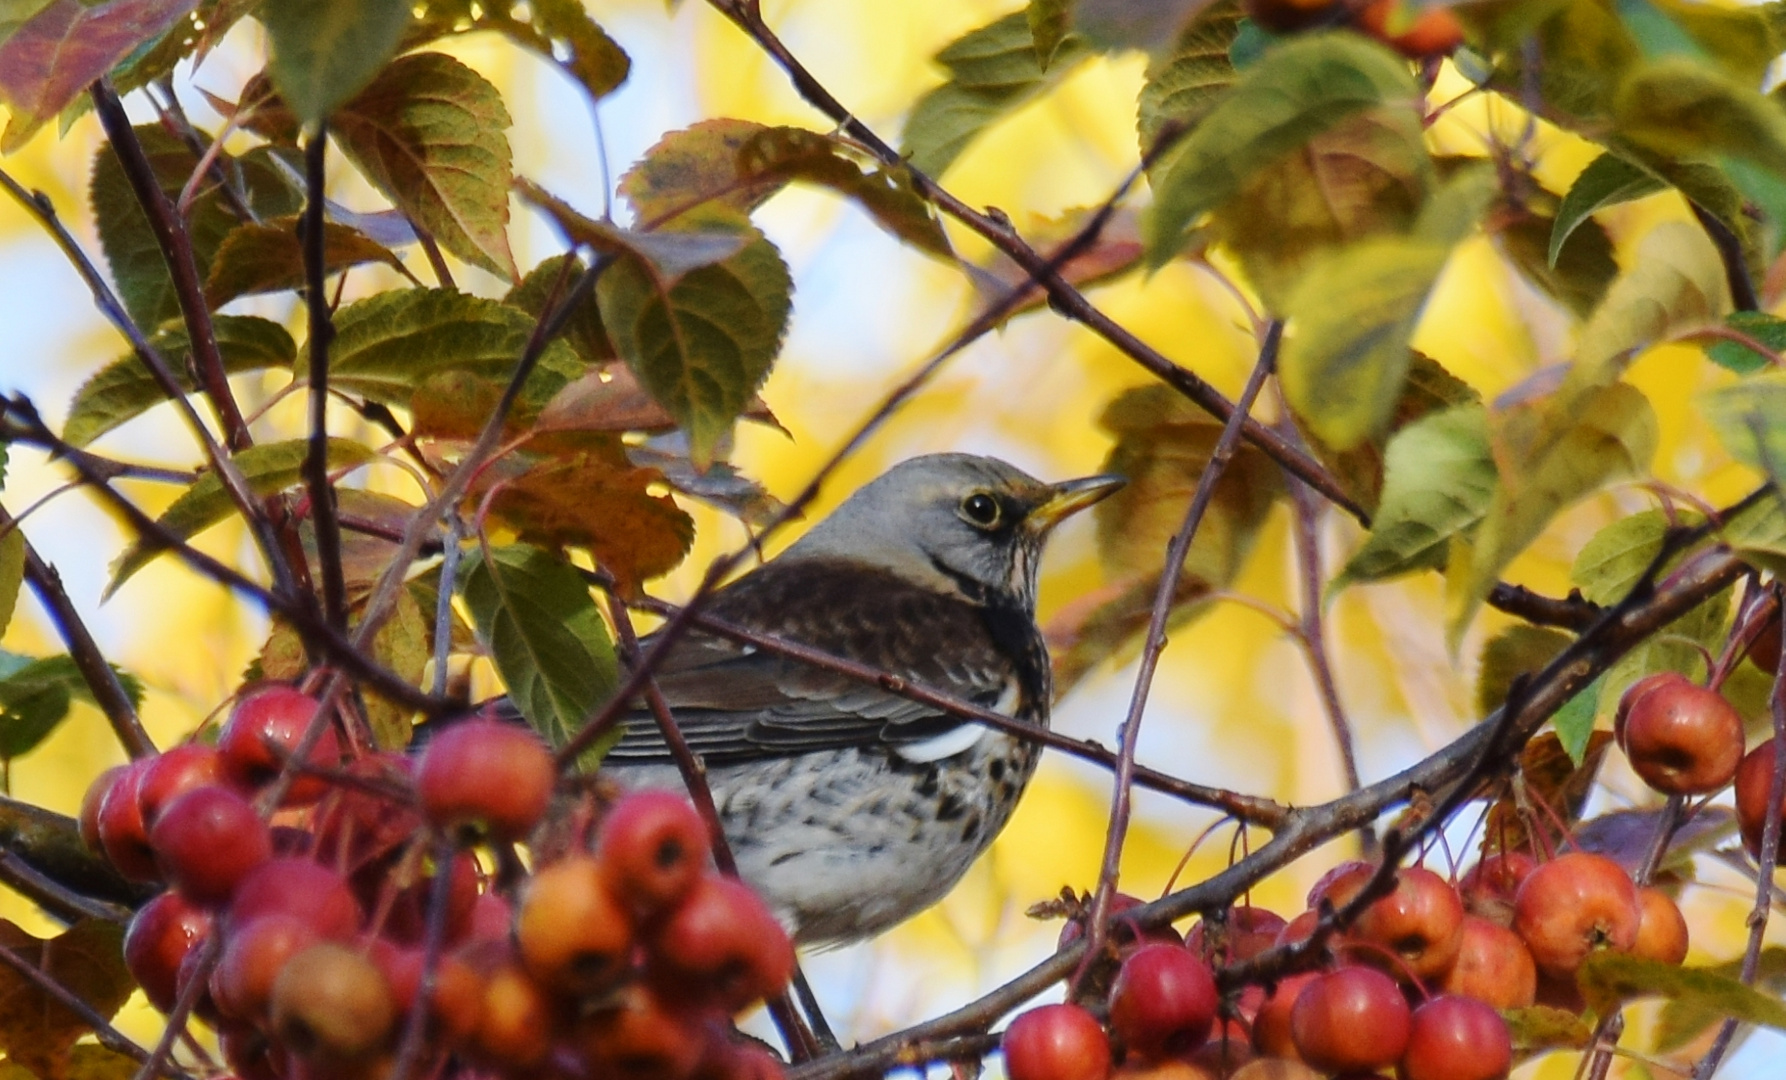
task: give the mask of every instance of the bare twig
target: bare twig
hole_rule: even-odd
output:
[[[1222,476],[1239,445],[1241,430],[1256,398],[1275,367],[1283,329],[1281,321],[1268,323],[1253,371],[1202,472],[1182,524],[1170,542],[1140,656],[1129,706],[1120,728],[1110,816],[1097,886],[1087,923],[1088,958],[1102,954],[1107,918],[1115,891],[1131,809],[1138,735],[1155,672],[1166,643],[1166,632],[1185,560]]]
[[[1522,586],[1497,581],[1484,600],[1488,605],[1536,625],[1554,627],[1579,632],[1591,625],[1603,612],[1602,608],[1581,596],[1579,590],[1572,589],[1568,596],[1560,599],[1544,596]]]
[[[306,194],[301,233],[306,284],[305,299],[308,316],[309,388],[308,447],[303,469],[307,486],[319,568],[322,577],[323,613],[330,626],[343,633],[347,628],[346,592],[343,572],[340,533],[334,488],[328,476],[328,407],[330,345],[334,334],[329,303],[324,291],[326,268],[324,201],[326,127],[319,125],[305,146]]]

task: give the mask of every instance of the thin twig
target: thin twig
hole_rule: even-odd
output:
[[[49,614],[74,663],[125,752],[134,760],[156,753],[155,744],[143,726],[130,697],[116,671],[106,660],[67,593],[55,568],[44,560],[21,532],[25,553],[25,576],[33,591]],[[13,528],[17,524],[4,507],[0,505],[0,530]]]
[[[331,314],[324,288],[326,264],[324,211],[326,126],[320,124],[305,146],[306,195],[301,232],[306,283],[305,300],[308,315],[309,387],[308,447],[303,469],[307,487],[319,569],[322,577],[323,613],[330,626],[345,633],[347,626],[346,594],[335,492],[328,475],[328,408],[330,347],[334,334]]]
[[[1102,955],[1107,919],[1114,894],[1132,805],[1136,753],[1140,727],[1157,665],[1166,645],[1166,631],[1187,556],[1221,478],[1238,447],[1243,426],[1258,395],[1275,366],[1283,329],[1281,321],[1268,323],[1252,373],[1203,470],[1181,526],[1169,544],[1140,655],[1129,707],[1120,727],[1110,817],[1097,886],[1087,923],[1088,959]]]
[[[9,949],[0,947],[0,963],[10,968],[75,1015],[92,1030],[103,1047],[139,1062],[149,1062],[150,1053],[119,1031],[106,1018],[50,976]],[[160,1074],[176,1080],[194,1080],[191,1075],[171,1064],[163,1064],[156,1069]]]

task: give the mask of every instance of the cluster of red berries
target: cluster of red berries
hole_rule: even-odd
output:
[[[1258,907],[1234,907],[1220,923],[1199,923],[1182,945],[1169,926],[1121,939],[1122,962],[1109,994],[1107,1026],[1078,1004],[1044,1006],[1015,1018],[1003,1038],[1011,1080],[1098,1080],[1111,1076],[1160,1080],[1296,1080],[1301,1077],[1368,1075],[1393,1067],[1402,1080],[1496,1080],[1512,1068],[1511,1034],[1499,1011],[1542,1003],[1580,1011],[1574,975],[1593,950],[1612,949],[1678,965],[1687,952],[1687,924],[1665,892],[1637,886],[1617,863],[1600,855],[1569,852],[1541,864],[1523,853],[1493,854],[1454,883],[1421,866],[1397,871],[1391,892],[1366,906],[1351,927],[1331,941],[1329,967],[1243,987],[1223,1005],[1211,965],[1239,962],[1313,934],[1323,907],[1343,907],[1369,884],[1377,868],[1362,861],[1344,864],[1316,883],[1307,910],[1290,920]]]
[[[634,792],[618,799],[602,814],[592,842],[562,844],[506,895],[492,887],[468,846],[482,839],[519,841],[540,825],[558,783],[552,756],[533,732],[506,724],[470,720],[442,731],[417,761],[403,754],[367,753],[343,763],[339,742],[327,729],[273,808],[274,785],[319,711],[316,699],[278,685],[245,695],[222,728],[216,746],[188,744],[104,774],[87,792],[82,834],[127,877],[169,886],[139,911],[126,934],[126,962],[153,1005],[166,1012],[188,996],[195,1015],[218,1030],[225,1059],[241,1080],[379,1076],[392,1068],[411,1024],[420,1024],[421,1076],[448,1053],[488,1074],[765,1080],[781,1075],[776,1058],[733,1032],[731,1015],[785,988],[794,971],[793,945],[752,890],[711,870],[706,825],[686,800],[667,792]]]
[[[1250,19],[1273,33],[1286,34],[1323,27],[1350,25],[1412,59],[1422,60],[1449,55],[1464,41],[1464,25],[1448,6],[1421,3],[1417,0],[1245,0],[1243,7]]]

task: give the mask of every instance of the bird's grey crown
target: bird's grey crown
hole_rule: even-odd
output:
[[[963,500],[978,492],[992,494],[1013,516],[1013,521],[1051,495],[1050,486],[999,459],[959,453],[939,453],[907,459],[858,490],[778,557],[778,561],[846,559],[888,570],[913,583],[946,593],[962,593],[979,602],[974,588],[1008,596],[1026,611],[1034,611],[1036,554],[1043,536],[1022,528],[984,528],[965,520],[960,512]]]

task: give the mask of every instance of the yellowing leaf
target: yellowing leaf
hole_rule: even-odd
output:
[[[330,131],[369,180],[453,255],[510,281],[517,276],[507,239],[509,183],[512,177],[511,155],[505,132],[511,122],[499,91],[473,69],[442,53],[404,55],[383,68],[369,86],[330,117]]]
[[[1614,282],[1580,335],[1580,346],[1566,385],[1575,388],[1611,383],[1640,349],[1718,323],[1730,306],[1727,278],[1717,252],[1700,228],[1672,221],[1658,226],[1643,239],[1631,268]]]
[[[1168,124],[1181,125],[1186,131],[1198,125],[1237,78],[1230,54],[1240,23],[1240,9],[1238,4],[1215,4],[1180,38],[1173,53],[1150,68],[1138,102],[1137,125],[1143,152],[1150,148]]]
[[[1613,480],[1646,473],[1658,439],[1656,416],[1643,394],[1627,384],[1613,383],[1567,399],[1560,393],[1498,409],[1491,419],[1491,441],[1500,481],[1474,540],[1472,562],[1467,573],[1448,598],[1450,639],[1456,643],[1488,590],[1508,563],[1530,544],[1562,508]]]
[[[1707,420],[1723,445],[1735,459],[1758,469],[1777,480],[1786,475],[1786,372],[1770,370],[1705,394],[1701,398]]]
[[[580,0],[530,0],[525,4],[480,3],[475,0],[425,0],[405,41],[406,49],[445,35],[485,30],[497,32],[559,67],[577,81],[591,99],[599,100],[620,87],[630,72],[630,58],[589,15]]]
[[[1505,702],[1514,679],[1522,675],[1532,675],[1539,671],[1569,644],[1571,636],[1548,628],[1518,624],[1505,629],[1486,643],[1480,658],[1475,697],[1478,714],[1486,717]]]
[[[1705,157],[1715,154],[1729,154],[1776,173],[1786,171],[1786,114],[1774,100],[1703,63],[1680,55],[1656,59],[1632,70],[1620,85],[1615,105],[1620,134],[1640,146],[1673,157]]]
[[[1616,520],[1599,531],[1578,551],[1569,577],[1586,599],[1602,605],[1611,605],[1623,600],[1660,552],[1670,524],[1669,516],[1659,509],[1641,512]],[[1679,523],[1685,527],[1698,524],[1698,515],[1689,515]]]
[[[41,941],[10,922],[0,920],[0,947],[44,973],[103,1017],[110,1019],[128,998],[135,985],[124,965],[122,952],[123,926],[98,919],[83,919],[56,937]],[[87,1022],[10,967],[0,967],[0,1047],[13,1063],[24,1066],[40,1077],[57,1077],[67,1068],[70,1050],[76,1040],[92,1031]]]
[[[619,260],[604,273],[596,289],[602,317],[617,350],[654,397],[674,416],[689,436],[691,456],[699,465],[711,460],[716,448],[760,386],[779,350],[790,309],[791,277],[776,248],[759,234],[737,253],[716,264],[691,270],[666,288],[639,259]]]
[[[1684,1001],[1734,1019],[1778,1029],[1786,1029],[1786,1003],[1742,983],[1739,979],[1704,968],[1685,967],[1604,950],[1590,954],[1577,975],[1577,982],[1589,1004],[1599,1015],[1607,1015],[1624,1003],[1637,998],[1657,996]]]
[[[1351,32],[1301,35],[1277,46],[1243,73],[1238,83],[1172,153],[1166,166],[1155,175],[1155,204],[1144,233],[1150,266],[1161,266],[1178,252],[1186,230],[1199,215],[1228,201],[1257,169],[1349,116],[1377,104],[1400,102],[1412,109],[1419,96],[1406,64],[1384,47]]]
[[[249,488],[256,495],[267,496],[289,489],[300,482],[302,465],[308,452],[308,440],[295,439],[282,442],[261,444],[235,454],[231,459]],[[213,473],[206,473],[177,497],[156,521],[178,539],[185,540],[230,516],[236,510],[221,480]],[[110,596],[130,577],[166,549],[145,538],[134,543],[115,564],[105,595]],[[366,464],[378,456],[368,447],[350,439],[330,438],[327,457],[330,471]]]
[[[268,71],[272,84],[303,125],[311,127],[329,116],[336,108],[367,86],[395,52],[411,14],[406,0],[362,0],[346,4],[331,0],[264,0],[256,14],[266,29],[272,53]]]
[[[231,232],[219,247],[208,270],[205,286],[206,300],[214,309],[242,296],[303,288],[305,281],[305,269],[296,216],[261,223],[244,225]],[[333,274],[355,265],[374,262],[390,266],[412,281],[416,280],[393,252],[349,226],[330,222],[324,224],[324,273]]]

